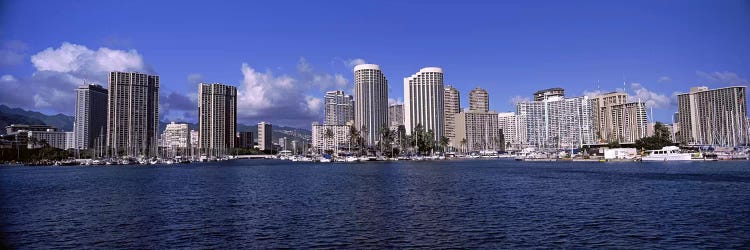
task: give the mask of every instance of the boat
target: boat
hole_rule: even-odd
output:
[[[353,156],[347,156],[345,159],[346,162],[356,162],[360,160],[357,157]]]
[[[693,160],[691,153],[681,153],[679,147],[673,146],[666,146],[659,150],[648,150],[649,155],[645,156],[640,159],[643,161],[689,161]]]

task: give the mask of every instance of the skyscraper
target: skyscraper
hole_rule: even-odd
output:
[[[172,122],[169,124],[167,124],[165,129],[162,135],[162,146],[169,150],[170,156],[183,155],[189,155],[191,151],[191,145],[190,130],[188,124],[184,123],[178,123]]]
[[[354,102],[352,96],[344,94],[344,92],[340,90],[335,91],[330,91],[326,92],[325,99],[325,125],[344,125],[348,122],[354,120]]]
[[[260,150],[272,150],[273,148],[272,135],[272,125],[269,123],[264,122],[260,122],[258,125],[258,145]]]
[[[235,147],[237,103],[237,92],[236,87],[217,83],[201,83],[199,87],[199,97],[200,99],[198,107],[199,111],[199,141],[201,153],[210,156],[219,156],[227,153],[227,150]]]
[[[99,85],[92,84],[79,86],[76,90],[76,104],[75,117],[74,138],[75,148],[82,149],[96,148],[100,149],[104,148],[106,141],[107,113],[108,91]]]
[[[524,121],[522,121],[526,126],[526,144],[542,148],[562,148],[566,149],[578,147],[584,144],[590,144],[595,143],[593,129],[593,104],[592,100],[585,96],[581,97],[569,98],[563,97],[564,90],[560,89],[549,89],[536,92],[534,95],[536,101],[521,102],[517,104],[517,114],[523,117]]]
[[[523,123],[524,119],[522,116],[518,115],[514,112],[507,112],[503,113],[498,113],[498,127],[502,132],[505,138],[506,146],[517,149],[522,149],[525,142],[526,128],[525,124]]]
[[[354,67],[355,101],[355,127],[363,134],[366,146],[372,146],[379,137],[379,132],[381,128],[388,125],[388,83],[386,78],[377,64],[361,64]]]
[[[550,89],[546,89],[535,92],[533,96],[534,96],[534,101],[542,101],[553,98],[564,98],[564,89],[562,88],[548,88]]]
[[[741,85],[710,90],[706,87],[692,87],[689,93],[678,94],[678,108],[680,139],[682,143],[693,145],[705,145],[736,146],[748,143],[747,124],[746,87]]]
[[[451,146],[468,151],[498,150],[502,148],[500,137],[498,122],[498,116],[497,112],[476,110],[468,110],[454,115],[455,129],[455,140],[451,142]]]
[[[469,102],[470,110],[481,111],[485,112],[489,111],[489,96],[487,91],[478,87],[470,91],[469,96]]]
[[[460,106],[460,95],[458,90],[449,85],[444,88],[444,109],[445,129],[445,133],[447,138],[451,141],[453,141],[455,136],[454,131],[455,126],[455,122],[453,116],[461,111]]]
[[[409,136],[418,125],[422,125],[425,131],[433,130],[436,141],[444,136],[445,126],[443,74],[443,69],[436,67],[425,67],[415,74],[409,77],[404,78],[404,123],[406,130],[406,134]]]
[[[390,127],[392,130],[397,127],[400,126],[404,125],[404,105],[402,104],[396,104],[389,106],[388,113],[388,115],[390,123]]]
[[[133,72],[110,72],[108,80],[109,86],[108,111],[107,138],[107,146],[112,156],[156,156],[158,140],[159,88],[159,76]]]
[[[249,149],[253,148],[254,144],[253,139],[253,133],[248,131],[246,132],[238,132],[237,138],[237,142],[235,146],[235,147],[240,148]]]
[[[637,140],[646,136],[647,120],[645,104],[641,102],[628,102],[628,95],[623,92],[612,92],[599,95],[592,98],[594,119],[593,124],[595,130],[596,138],[600,143],[607,143],[611,142],[622,143],[633,143]]]

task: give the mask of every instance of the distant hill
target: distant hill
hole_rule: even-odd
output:
[[[0,105],[0,126],[2,126],[4,134],[4,127],[13,124],[45,125],[55,126],[63,131],[72,131],[73,129],[74,117],[62,114],[50,115],[46,115],[39,112],[25,110],[18,108],[11,108],[4,105]]]
[[[5,132],[4,127],[13,124],[44,125],[49,125],[57,127],[64,131],[72,131],[75,118],[64,114],[46,115],[39,112],[25,110],[18,108],[11,108],[4,105],[0,105],[0,134]],[[272,140],[277,143],[279,138],[287,137],[290,140],[309,140],[312,132],[309,130],[290,127],[273,125]],[[252,125],[238,124],[237,131],[251,131],[257,139],[257,125]],[[159,122],[159,133],[163,132],[168,122]],[[198,130],[198,123],[188,123],[190,130]]]

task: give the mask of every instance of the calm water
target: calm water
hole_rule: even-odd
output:
[[[541,246],[570,248],[591,247],[681,248],[686,247],[750,248],[750,166],[749,162],[669,163],[523,163],[503,160],[337,164],[311,164],[258,160],[242,160],[232,162],[153,167],[0,167],[0,239],[13,248],[99,247],[104,248],[171,248],[190,247],[213,248],[282,247],[452,247],[511,248]]]

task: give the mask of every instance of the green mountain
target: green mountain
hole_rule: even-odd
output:
[[[63,131],[72,131],[73,129],[74,117],[62,114],[50,115],[46,115],[39,112],[25,110],[18,108],[11,108],[4,105],[0,105],[0,126],[3,128],[11,124],[47,125],[55,126],[56,127]]]

